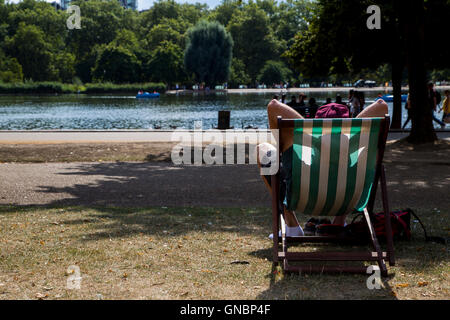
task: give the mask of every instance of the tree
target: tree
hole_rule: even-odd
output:
[[[252,82],[256,80],[257,76],[267,60],[276,59],[279,57],[279,45],[276,40],[270,27],[270,22],[265,12],[254,4],[249,4],[242,10],[236,12],[233,16],[227,27],[233,38],[234,43],[233,56],[241,60],[247,68],[246,72],[250,75]]]
[[[229,86],[229,87],[236,88],[240,85],[248,85],[251,83],[251,79],[249,75],[245,72],[246,69],[244,63],[240,60],[236,58],[233,58],[232,61],[230,73],[230,78],[228,82]]]
[[[17,82],[21,82],[23,79],[22,67],[16,58],[10,58],[6,57],[4,53],[0,49],[0,82],[11,83]]]
[[[193,73],[198,82],[205,82],[206,85],[213,87],[215,84],[228,81],[232,56],[233,41],[230,35],[220,23],[216,22],[208,22],[203,20],[194,27],[188,30],[187,38],[188,42],[184,57],[184,61],[186,69],[189,73]]]
[[[145,69],[146,74],[154,81],[161,81],[165,83],[170,87],[175,81],[181,80],[185,77],[185,73],[183,63],[183,52],[180,47],[168,41],[163,41],[152,53],[152,57]]]
[[[290,76],[290,71],[282,62],[278,61],[274,61],[268,60],[265,64],[258,77],[258,81],[269,85],[282,83],[288,80]]]
[[[11,38],[6,38],[6,45],[8,52],[11,56],[16,57],[22,68],[24,77],[28,79],[32,79],[36,81],[44,81],[49,79],[52,74],[50,64],[52,60],[51,45],[44,40],[45,36],[44,32],[34,25],[25,25],[24,23],[20,23],[16,34]]]
[[[242,2],[243,1],[235,0],[223,0],[221,4],[216,7],[208,16],[208,20],[211,21],[217,21],[221,24],[227,27],[234,14],[236,14],[238,10],[240,10]]]
[[[118,83],[128,83],[135,82],[139,73],[140,64],[135,55],[127,49],[120,46],[115,46],[111,43],[101,51],[98,57],[95,65],[92,71],[94,80],[99,81],[108,81]]]
[[[177,21],[172,19],[166,19],[160,24],[153,26],[150,30],[145,37],[146,41],[145,48],[148,50],[153,50],[160,44],[164,41],[168,41],[179,46],[184,48],[185,45],[184,40],[184,35],[180,33],[180,32],[176,30]]]
[[[54,68],[54,73],[57,79],[65,83],[71,83],[75,75],[75,57],[73,53],[67,52],[61,52],[53,55],[52,65]]]
[[[345,1],[330,0],[319,1],[315,15],[306,32],[301,34],[297,34],[293,45],[286,54],[293,67],[306,75],[322,75],[354,73],[366,68],[375,69],[381,65],[387,63],[391,65],[394,95],[393,127],[399,127],[401,120],[401,82],[405,60],[408,60],[410,92],[417,90],[425,90],[426,76],[426,69],[420,71],[421,66],[425,67],[429,63],[443,67],[445,63],[444,55],[448,56],[448,49],[436,50],[424,41],[437,30],[446,28],[445,23],[436,21],[434,14],[444,17],[448,11],[449,5],[448,0],[441,0],[422,2],[406,6],[401,6],[401,2],[385,0],[381,0],[377,3],[382,9],[382,22],[381,29],[369,30],[366,26],[366,21],[369,15],[365,11],[372,2],[351,0]],[[433,141],[434,137],[430,116],[416,118],[409,141],[416,142]],[[413,105],[417,106],[417,114],[429,114],[427,105],[423,98],[415,95],[417,91],[410,96],[414,101]],[[429,48],[425,55],[419,52],[425,47]],[[416,127],[420,127],[420,133],[415,134]],[[422,83],[419,87],[413,83],[417,81]],[[433,24],[425,25],[426,21],[433,21]]]

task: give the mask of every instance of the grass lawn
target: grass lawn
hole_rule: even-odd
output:
[[[397,265],[389,268],[389,277],[383,280],[383,287],[378,290],[366,289],[366,275],[329,275],[321,274],[283,275],[278,268],[273,270],[271,259],[271,241],[266,237],[270,232],[270,209],[178,208],[135,208],[35,207],[21,207],[1,206],[0,211],[0,299],[450,299],[450,267],[448,246],[425,242],[419,225],[413,222],[413,240],[409,242],[396,242]],[[416,210],[432,235],[448,237],[450,212]],[[82,278],[80,289],[67,289],[66,284],[71,272],[67,268],[72,265],[79,266]],[[310,246],[308,250],[321,250],[316,246]]]

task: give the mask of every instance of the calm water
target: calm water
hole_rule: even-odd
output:
[[[112,95],[68,95],[22,96],[0,95],[0,130],[16,130],[63,129],[151,129],[157,127],[164,129],[170,129],[172,125],[181,128],[193,128],[194,121],[202,120],[204,130],[217,125],[218,110],[231,110],[231,126],[242,128],[249,125],[261,128],[267,128],[267,122],[266,107],[273,94],[235,94],[215,93],[217,94],[177,95],[163,95],[157,99],[137,99],[133,96]],[[319,92],[309,95],[316,98],[319,105],[325,101],[326,97],[334,97],[336,93]],[[376,92],[366,92],[366,103],[376,98]],[[341,96],[346,100],[347,92],[341,92]],[[390,111],[392,115],[392,104],[389,102]],[[403,112],[404,122],[407,115]],[[289,93],[286,100],[290,100]],[[442,115],[438,114],[439,120]]]

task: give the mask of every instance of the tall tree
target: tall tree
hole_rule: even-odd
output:
[[[315,16],[305,33],[297,34],[294,44],[286,54],[294,67],[308,75],[325,75],[354,72],[366,68],[375,68],[387,62],[392,66],[392,78],[394,86],[394,102],[393,127],[399,127],[401,120],[401,102],[400,97],[403,66],[408,55],[409,74],[410,86],[416,86],[412,82],[418,81],[425,83],[425,71],[421,71],[416,68],[425,68],[427,62],[433,61],[438,65],[443,66],[443,58],[436,59],[436,55],[442,56],[442,52],[448,53],[448,49],[441,47],[437,51],[430,45],[425,56],[419,52],[426,46],[426,40],[431,30],[425,25],[425,21],[439,11],[448,12],[449,6],[449,0],[439,0],[416,3],[409,6],[400,6],[399,2],[387,0],[379,0],[377,4],[381,9],[381,29],[369,30],[366,26],[367,15],[366,10],[372,2],[351,0],[345,1],[331,0],[319,2]],[[425,141],[414,134],[416,127],[426,128],[430,132],[434,132],[428,116],[416,119],[413,125],[411,141],[416,142]],[[421,128],[421,135],[428,141],[433,140],[433,133],[426,135]],[[443,22],[438,23],[434,19],[434,28],[441,29],[446,27]],[[416,99],[415,91],[410,99]],[[419,101],[413,104],[424,105]],[[439,2],[441,6],[435,4]],[[416,48],[420,44],[421,48]]]
[[[23,74],[26,79],[31,79],[37,81],[42,81],[49,80],[52,74],[50,68],[50,64],[52,60],[51,45],[45,41],[45,36],[44,32],[34,25],[25,25],[24,23],[20,23],[17,31],[13,37],[6,39],[6,45],[8,52],[11,56],[16,57],[23,69]]]
[[[173,83],[177,81],[184,80],[185,74],[183,63],[183,50],[179,46],[168,41],[163,41],[153,50],[151,59],[146,66],[145,71],[149,78],[154,81],[161,81],[167,84],[169,89]]]
[[[409,82],[411,109],[410,111],[412,124],[411,133],[407,139],[410,143],[422,143],[431,142],[438,139],[433,127],[432,118],[433,110],[427,98],[428,93],[427,89],[425,61],[425,51],[424,26],[424,4],[423,0],[411,0],[406,10],[401,15],[402,22],[404,29],[406,41],[408,74]]]
[[[102,49],[92,70],[94,80],[99,81],[108,81],[116,83],[133,83],[138,77],[140,64],[135,55],[127,49],[121,46],[115,46],[111,44]]]
[[[279,57],[280,51],[280,47],[275,37],[271,28],[269,19],[265,12],[254,4],[251,3],[242,10],[237,11],[233,16],[227,27],[233,38],[234,43],[233,56],[241,60],[247,68],[247,72],[254,82],[267,60],[275,60]]]
[[[190,29],[187,36],[188,43],[186,49],[184,57],[184,61],[187,71],[194,74],[197,81],[202,82],[209,86],[213,86],[218,83],[222,83],[227,81],[229,76],[232,56],[233,41],[230,35],[220,23],[216,22],[209,22],[202,20],[196,26]]]

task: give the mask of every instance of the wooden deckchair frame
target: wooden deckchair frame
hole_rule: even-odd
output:
[[[385,115],[384,119],[382,119],[379,134],[374,181],[366,208],[364,208],[364,217],[369,231],[371,243],[374,251],[342,252],[288,252],[289,243],[304,243],[308,242],[313,243],[321,242],[336,243],[357,243],[357,239],[333,236],[312,236],[290,237],[286,236],[284,218],[283,205],[281,201],[279,192],[280,188],[280,184],[279,169],[275,174],[271,176],[272,186],[272,208],[273,242],[273,260],[274,264],[282,263],[284,272],[342,272],[363,273],[367,273],[367,267],[336,266],[324,265],[320,266],[304,264],[300,265],[291,265],[289,261],[299,261],[303,262],[314,261],[377,261],[382,276],[387,276],[387,269],[385,260],[388,260],[391,267],[395,264],[392,231],[389,209],[384,166],[382,164],[390,122],[389,115]],[[385,222],[387,247],[387,251],[382,251],[375,233],[371,220],[376,194],[379,181],[381,186],[381,195],[385,217]],[[284,128],[294,128],[295,119],[283,119],[279,115],[278,120],[278,127],[280,130]],[[278,163],[280,163],[282,153],[279,149],[278,156]],[[279,133],[279,146],[282,145],[282,135]],[[281,237],[278,235],[281,228]]]

